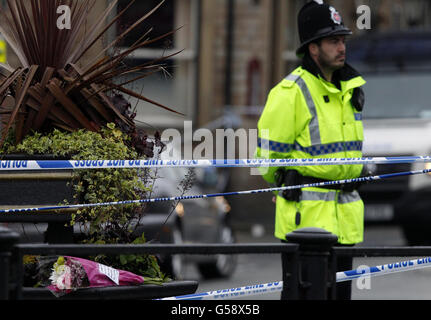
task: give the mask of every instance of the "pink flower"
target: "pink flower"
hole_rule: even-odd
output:
[[[70,267],[69,267],[65,265],[60,265],[62,266],[58,266],[53,274],[50,279],[52,280],[52,285],[56,286],[57,289],[62,290],[68,290],[72,289],[72,287],[71,282],[72,284],[71,272]]]
[[[123,286],[140,285],[146,282],[161,283],[163,279],[144,279],[144,277],[122,270],[118,270],[95,262],[79,258],[65,256],[67,257],[59,257],[57,262],[54,264],[53,271],[50,278],[51,284],[48,288],[52,293],[58,297],[76,290],[87,287],[96,288],[100,287]]]

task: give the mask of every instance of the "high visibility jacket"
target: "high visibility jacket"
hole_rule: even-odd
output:
[[[299,67],[272,90],[269,95],[266,106],[258,123],[259,134],[258,147],[256,153],[256,157],[277,159],[288,158],[331,158],[362,157],[363,131],[362,114],[354,108],[351,101],[354,89],[366,84],[364,79],[358,75],[349,79],[340,80],[340,90],[333,84],[301,67]],[[285,200],[282,196],[277,196],[276,209],[275,236],[283,240],[287,234],[299,228],[310,227],[322,228],[338,236],[339,244],[355,244],[363,241],[364,219],[364,205],[357,191],[347,192],[317,188],[303,188],[300,203]],[[284,170],[297,170],[301,175],[328,180],[340,180],[360,177],[363,165],[331,165],[327,166],[289,167]],[[266,168],[260,168],[264,179],[271,184],[275,184],[274,174],[279,168]]]
[[[0,63],[6,63],[7,61],[7,45],[5,40],[0,36]]]

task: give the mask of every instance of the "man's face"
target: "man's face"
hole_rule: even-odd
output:
[[[346,55],[345,36],[332,36],[321,39],[320,47],[316,45],[316,57],[321,67],[327,69],[334,71],[344,67],[346,59]]]

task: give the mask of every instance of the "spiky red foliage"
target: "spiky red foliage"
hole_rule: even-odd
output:
[[[147,76],[162,69],[161,63],[170,57],[164,57],[152,62],[129,68],[124,60],[136,50],[168,36],[174,31],[154,39],[142,38],[125,51],[107,55],[124,37],[158,9],[163,4],[164,0],[149,12],[145,14],[98,53],[87,60],[83,68],[78,66],[82,59],[130,7],[135,0],[131,0],[129,5],[109,21],[107,21],[116,6],[118,0],[111,1],[105,10],[96,20],[91,22],[88,34],[82,29],[85,22],[89,23],[90,14],[97,0],[7,0],[9,10],[0,12],[0,31],[19,59],[21,66],[14,70],[7,65],[2,65],[4,74],[0,77],[1,133],[0,146],[3,145],[11,129],[14,131],[17,144],[32,130],[37,131],[49,130],[54,127],[72,131],[83,128],[94,131],[99,131],[101,127],[114,121],[122,130],[139,140],[133,116],[125,106],[131,107],[120,94],[126,94],[151,103],[172,112],[179,113],[174,110],[149,99],[143,95],[126,88],[125,83],[118,85],[113,82],[114,78],[133,72],[141,72]],[[58,17],[57,8],[61,5],[67,5],[71,10],[71,29],[59,29],[56,22]]]

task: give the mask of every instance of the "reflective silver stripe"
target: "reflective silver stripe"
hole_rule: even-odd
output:
[[[361,200],[360,194],[356,191],[352,192],[341,192],[339,193],[338,202],[340,204],[346,204],[356,202]]]
[[[289,75],[284,79],[289,81],[298,82],[296,81],[301,78],[300,77],[299,75],[291,74]]]
[[[301,201],[323,201],[328,202],[335,201],[336,197],[336,193],[335,191],[323,192],[303,191],[302,192]]]
[[[323,201],[328,202],[335,201],[337,197],[337,192],[335,191],[324,192],[302,191],[301,201]],[[346,204],[356,202],[361,200],[360,194],[356,191],[352,192],[340,192],[338,196],[338,204]]]
[[[290,75],[286,77],[286,81],[287,80],[296,82],[300,88],[306,101],[308,108],[312,118],[310,122],[309,127],[311,141],[311,145],[322,145],[321,138],[319,124],[317,113],[317,109],[310,92],[304,80],[298,75],[294,75]]]

